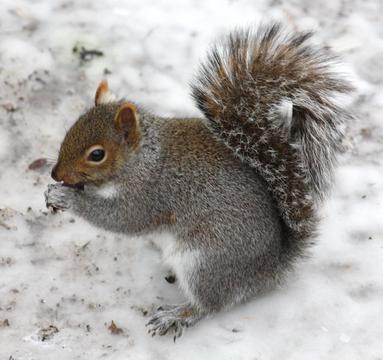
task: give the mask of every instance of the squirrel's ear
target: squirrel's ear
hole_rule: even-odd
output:
[[[139,120],[136,107],[134,104],[127,102],[122,104],[117,113],[115,120],[115,125],[118,131],[122,132],[126,141],[132,145],[137,145],[139,141],[140,137]]]
[[[116,99],[115,95],[110,92],[109,89],[107,80],[102,80],[99,85],[96,91],[95,100],[95,104],[96,106],[102,104],[110,102],[117,100]]]

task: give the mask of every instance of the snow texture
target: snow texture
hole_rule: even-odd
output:
[[[295,359],[383,359],[383,39],[383,2],[379,0],[331,0],[321,1],[239,0],[147,1],[2,0],[0,10],[0,352],[0,360],[65,359]],[[164,303],[179,303],[184,300],[176,285],[164,281],[167,272],[149,238],[129,238],[100,231],[67,213],[51,214],[45,210],[43,192],[51,181],[49,174],[63,135],[79,114],[92,105],[95,90],[101,78],[108,78],[112,90],[137,102],[159,114],[169,116],[191,116],[199,114],[189,95],[188,84],[212,40],[237,26],[250,25],[273,18],[282,20],[293,28],[317,30],[316,40],[334,47],[347,64],[357,89],[349,103],[358,118],[348,134],[348,150],[341,159],[332,196],[323,207],[320,236],[310,258],[300,264],[283,287],[245,304],[207,319],[190,329],[174,344],[171,337],[149,337],[144,325],[152,308]]]

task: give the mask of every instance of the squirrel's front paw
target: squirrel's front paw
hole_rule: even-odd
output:
[[[71,206],[71,197],[73,189],[66,187],[61,184],[57,183],[58,184],[49,184],[47,189],[44,194],[47,208],[51,208],[54,210],[68,210]]]

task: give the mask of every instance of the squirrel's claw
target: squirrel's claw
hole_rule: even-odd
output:
[[[47,189],[44,194],[47,208],[51,208],[54,210],[66,210],[70,208],[70,205],[68,201],[65,187],[61,184],[49,184]]]
[[[158,308],[158,309],[149,320],[146,326],[150,326],[148,333],[153,337],[156,335],[162,336],[167,334],[170,329],[174,329],[174,333],[173,340],[175,341],[183,335],[184,328],[194,325],[201,317],[195,308],[188,304],[184,305],[174,306],[165,306]]]

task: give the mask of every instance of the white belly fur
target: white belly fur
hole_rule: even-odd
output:
[[[177,243],[175,236],[169,233],[164,233],[158,234],[156,233],[151,236],[152,241],[156,247],[160,249],[162,253],[162,257],[165,265],[170,267],[175,273],[179,287],[183,290],[186,296],[194,305],[198,305],[190,287],[190,280],[198,264],[200,257],[198,250],[187,250],[181,249]]]
[[[112,198],[118,194],[119,193],[119,189],[118,185],[113,182],[109,182],[97,188],[96,189],[97,194],[102,197],[105,198]]]

